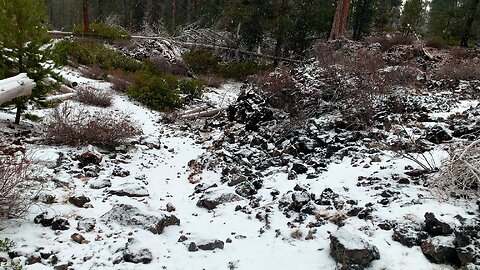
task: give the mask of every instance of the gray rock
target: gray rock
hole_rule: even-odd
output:
[[[142,212],[137,208],[133,206],[124,204],[115,204],[110,211],[101,216],[101,221],[107,224],[116,223],[123,226],[135,227],[147,230],[155,234],[161,234],[165,227],[173,225],[179,225],[180,221],[177,217],[173,215],[159,214],[146,214]]]
[[[81,231],[90,232],[95,228],[96,224],[96,220],[93,218],[84,218],[80,220],[79,219],[77,226],[77,230]]]
[[[99,189],[111,187],[112,185],[111,181],[108,179],[96,179],[92,181],[90,181],[90,188],[95,189]]]
[[[216,195],[212,193],[207,193],[202,196],[202,198],[195,204],[199,207],[205,208],[209,210],[215,209],[217,206],[222,204],[229,203],[241,200],[242,198],[239,196],[235,194],[231,194],[225,193],[227,194]]]
[[[144,248],[142,244],[139,240],[132,238],[130,238],[127,243],[125,248],[123,252],[123,258],[125,262],[135,263],[137,264],[139,263],[148,264],[153,260],[153,256],[150,250],[146,248]]]
[[[115,188],[110,188],[107,192],[110,194],[119,196],[136,197],[144,197],[149,196],[149,194],[146,188],[136,183],[125,183]]]
[[[364,238],[360,236],[360,232],[353,232],[344,227],[343,227],[330,236],[330,254],[335,261],[341,264],[348,269],[362,269],[368,266],[372,261],[380,258],[378,248],[368,243]]]
[[[115,167],[112,173],[113,176],[122,177],[126,177],[130,175],[130,171],[127,170],[123,168],[119,167]]]
[[[191,242],[188,247],[188,251],[191,252],[195,252],[199,250],[197,246],[194,242]]]

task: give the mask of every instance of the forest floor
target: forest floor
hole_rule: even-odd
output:
[[[324,115],[303,123],[301,132],[277,142],[269,139],[282,132],[266,124],[253,131],[245,128],[248,118],[262,111],[254,93],[236,83],[228,83],[217,89],[211,89],[193,108],[207,104],[220,108],[233,104],[238,112],[246,112],[246,121],[229,121],[222,115],[205,120],[179,121],[171,125],[160,121],[166,116],[131,101],[122,94],[116,93],[112,107],[100,109],[69,101],[71,105],[106,114],[128,115],[144,132],[129,148],[112,151],[97,149],[102,158],[98,164],[80,165],[79,157],[87,148],[43,145],[40,124],[26,120],[21,126],[12,125],[14,114],[4,110],[0,115],[0,126],[6,142],[17,140],[30,154],[41,169],[38,173],[45,181],[37,200],[24,218],[9,220],[1,224],[0,239],[7,238],[17,243],[8,254],[0,253],[4,265],[14,262],[24,265],[24,269],[316,269],[340,269],[338,262],[344,262],[344,269],[455,269],[469,260],[460,258],[455,238],[469,226],[479,228],[479,208],[474,201],[442,199],[428,183],[436,174],[425,172],[417,163],[391,150],[378,147],[383,141],[394,140],[395,134],[386,132],[361,133],[341,128],[334,115]],[[448,115],[476,114],[479,102],[473,98],[456,99],[449,93],[422,93],[417,95],[427,107],[436,102],[427,113],[429,120],[421,123],[425,131],[445,125]],[[111,88],[110,83],[83,78],[74,70],[64,69],[62,75],[83,85],[105,90]],[[448,155],[446,141],[429,145],[428,162],[439,166]],[[478,256],[479,242],[474,236],[469,243],[471,256]],[[46,118],[53,109],[36,109],[33,113]],[[408,126],[416,126],[421,122],[410,122]],[[315,145],[324,143],[320,150]]]

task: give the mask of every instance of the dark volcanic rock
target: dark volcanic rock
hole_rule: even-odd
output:
[[[427,212],[426,214],[425,212],[425,226],[424,230],[430,235],[432,236],[449,235],[453,233],[453,230],[450,225],[444,222],[442,222],[437,219],[433,213],[431,213]]]
[[[451,238],[447,238],[439,236],[428,239],[422,242],[421,249],[423,253],[431,262],[439,264],[447,264],[456,266],[460,266],[461,264],[460,260],[457,254]]]
[[[74,205],[81,208],[84,207],[85,204],[90,202],[91,200],[87,197],[83,195],[78,195],[80,196],[73,196],[69,198],[69,202]]]
[[[429,237],[427,233],[422,231],[418,228],[412,225],[399,224],[394,230],[393,233],[392,238],[393,240],[398,242],[407,247],[420,246],[422,241],[423,240]]]
[[[224,242],[220,240],[216,240],[202,244],[199,244],[197,245],[198,249],[204,250],[209,251],[207,250],[223,249],[224,247]]]
[[[360,232],[352,232],[345,228],[341,228],[330,236],[330,254],[336,262],[342,264],[345,269],[362,269],[368,266],[372,261],[380,258],[378,249],[359,236]]]
[[[103,159],[103,156],[92,147],[94,146],[89,146],[86,151],[81,154],[78,157],[79,162],[80,160],[80,165],[83,167],[88,165],[93,164],[97,165],[101,163]]]
[[[209,210],[215,209],[217,206],[222,204],[229,203],[241,200],[242,198],[239,196],[235,194],[231,194],[227,193],[225,194],[217,195],[210,193],[205,193],[201,198],[196,204],[198,207],[205,208]]]
[[[449,141],[453,138],[452,137],[443,127],[437,125],[427,130],[426,135],[425,135],[427,140],[433,143],[438,144],[448,141]]]
[[[125,248],[123,252],[123,258],[125,262],[128,262],[137,264],[139,263],[148,264],[153,260],[153,256],[151,252],[151,251],[146,248],[143,247],[141,242],[140,241],[133,238],[130,238],[127,243]]]
[[[304,165],[300,163],[294,163],[292,167],[292,170],[296,172],[298,174],[303,174],[307,172],[308,170],[308,168]]]
[[[68,230],[70,227],[69,221],[67,219],[60,217],[55,217],[51,225],[51,228],[54,230]]]
[[[315,201],[316,204],[321,205],[333,205],[336,200],[338,199],[339,195],[329,188],[327,188],[322,191],[322,192],[319,199]]]
[[[197,243],[191,242],[188,247],[188,251],[191,252],[195,252],[199,250],[199,249],[196,244]]]
[[[142,212],[137,208],[130,205],[122,204],[115,204],[110,211],[101,216],[101,220],[107,224],[113,223],[117,223],[123,226],[138,227],[142,229],[148,230],[155,234],[161,234],[165,227],[173,225],[179,225],[180,221],[177,217],[173,215],[159,214],[146,214]]]
[[[36,224],[40,224],[45,227],[47,227],[51,226],[53,221],[55,217],[46,212],[44,212],[38,215],[34,218],[34,223]]]

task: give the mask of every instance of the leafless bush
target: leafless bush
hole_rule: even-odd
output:
[[[449,47],[446,41],[440,38],[436,37],[429,37],[431,38],[427,38],[425,42],[425,46],[427,47],[439,49],[446,49]]]
[[[111,106],[113,98],[113,94],[109,91],[108,90],[104,90],[96,89],[92,87],[82,87],[84,88],[79,88],[77,91],[77,100],[85,104],[86,104],[99,107],[107,107]]]
[[[437,189],[440,195],[448,197],[463,198],[472,199],[480,197],[480,140],[476,140],[467,146],[453,147],[450,152],[450,159],[445,162],[442,167],[438,178],[434,179],[432,183]]]
[[[459,47],[455,47],[450,50],[450,54],[453,59],[471,59],[475,58],[476,55],[475,54],[471,49]]]
[[[416,86],[417,76],[420,72],[418,69],[412,66],[396,66],[384,71],[382,75],[383,75],[385,82],[389,85],[393,87],[395,86],[412,87]]]
[[[209,87],[219,88],[221,85],[225,83],[225,79],[222,78],[215,75],[198,75],[198,79],[204,84]]]
[[[52,144],[63,144],[75,146],[90,144],[108,149],[112,149],[120,145],[125,144],[128,139],[140,134],[140,132],[136,125],[126,116],[122,115],[115,115],[98,112],[92,114],[85,110],[80,108],[75,109],[67,103],[54,109],[47,124],[45,124],[45,129],[48,142]]]
[[[278,68],[273,72],[265,72],[256,77],[256,84],[260,86],[267,103],[272,107],[281,109],[289,113],[292,117],[296,117],[302,110],[302,105],[300,101],[305,98],[295,86],[293,78],[292,70],[285,67]]]
[[[33,174],[31,161],[24,155],[18,156],[14,156],[0,155],[0,220],[2,220],[13,217],[17,217],[23,214],[27,210],[31,203],[31,200],[34,196],[33,192],[39,189],[40,186]]]
[[[181,61],[170,62],[169,60],[164,57],[160,56],[157,56],[153,58],[152,57],[151,61],[156,68],[160,69],[163,73],[170,74],[180,76],[187,76],[188,74],[188,69],[185,63]]]
[[[368,39],[367,42],[372,43],[379,43],[381,46],[381,50],[383,51],[387,51],[390,49],[395,46],[404,45],[412,45],[414,42],[414,38],[409,36],[399,35],[398,34],[391,37],[373,37]]]
[[[99,66],[97,65],[91,65],[93,66],[85,67],[80,69],[81,74],[86,77],[91,79],[98,80],[104,79],[107,74],[107,72]]]
[[[112,89],[119,92],[124,92],[133,81],[135,76],[134,73],[130,73],[119,70],[118,70],[111,72],[111,73],[108,77],[109,80],[112,84]]]
[[[476,59],[466,59],[462,60],[458,59],[453,59],[444,63],[440,66],[438,71],[436,74],[437,79],[441,79],[453,81],[456,85],[461,80],[478,80],[480,77],[480,59],[474,58]]]

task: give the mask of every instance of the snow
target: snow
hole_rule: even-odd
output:
[[[190,133],[160,123],[163,114],[148,109],[117,93],[113,103],[112,112],[126,114],[139,124],[143,132],[142,141],[162,144],[159,149],[139,145],[124,156],[127,162],[118,166],[131,172],[130,176],[122,178],[109,176],[116,165],[111,158],[105,157],[99,178],[88,180],[73,177],[65,172],[55,173],[50,166],[45,167],[42,173],[70,184],[66,192],[51,185],[45,191],[56,196],[58,202],[51,205],[37,204],[31,208],[26,219],[10,220],[1,227],[0,239],[9,238],[22,245],[31,252],[41,247],[58,252],[57,256],[62,264],[71,261],[76,269],[225,269],[232,266],[238,269],[335,269],[335,263],[329,255],[329,237],[338,227],[330,222],[318,228],[314,240],[294,239],[289,234],[298,229],[305,236],[309,229],[304,225],[315,218],[310,218],[296,228],[286,225],[290,220],[274,207],[269,215],[270,229],[260,233],[265,224],[254,217],[234,210],[237,205],[243,206],[249,204],[247,200],[221,205],[212,211],[195,206],[199,197],[193,197],[194,187],[188,180],[189,172],[187,163],[205,153],[208,145],[198,144]],[[391,231],[380,230],[372,224],[388,220],[403,221],[407,219],[422,221],[425,211],[433,211],[451,222],[456,214],[468,216],[468,206],[438,201],[427,188],[411,185],[407,187],[398,184],[398,191],[403,195],[386,207],[376,206],[375,219],[369,222],[357,219],[348,219],[347,227],[362,230],[364,238],[380,249],[381,259],[372,263],[371,269],[450,269],[446,266],[431,264],[423,255],[419,247],[409,248],[391,240]],[[418,168],[417,164],[406,159],[395,158],[393,153],[384,152],[380,157],[383,162],[373,163],[367,168],[361,164],[354,168],[352,158],[345,158],[329,165],[324,173],[313,179],[307,179],[305,175],[299,175],[297,180],[287,181],[287,173],[277,168],[272,168],[261,194],[267,197],[272,189],[278,189],[282,195],[298,184],[311,186],[311,191],[319,194],[327,187],[344,197],[358,200],[359,206],[371,201],[380,191],[357,186],[359,176],[388,177],[402,170],[408,165]],[[155,235],[146,230],[102,223],[99,218],[110,210],[112,206],[120,203],[128,204],[138,208],[144,213],[164,211],[167,203],[174,205],[176,209],[172,214],[181,220],[180,226],[168,226],[161,235]],[[125,263],[114,266],[113,262],[119,255],[130,237],[137,239],[133,248],[140,250],[146,247],[153,253],[153,261],[149,265]],[[70,219],[70,230],[56,232],[32,223],[33,216],[46,210]],[[230,84],[205,94],[206,102],[217,107],[224,107],[232,103],[238,94],[240,85]],[[105,195],[104,191],[89,188],[89,184],[110,179],[114,189],[120,187],[143,192],[144,198],[136,198]],[[32,146],[37,159],[47,164],[53,164],[59,152],[78,151],[69,147]],[[229,237],[233,243],[226,243],[224,250],[188,252],[187,248],[190,241],[199,242],[218,239],[224,241]],[[75,233],[79,217],[96,219],[97,223],[93,232],[80,232],[90,243],[79,244],[71,240],[70,236]],[[62,75],[80,84],[108,90],[110,84],[84,78],[72,70],[61,70]],[[92,208],[77,208],[65,202],[71,194],[84,194],[91,199]],[[207,185],[220,182],[220,172],[208,171],[202,174],[202,182]],[[477,101],[462,101],[449,114],[462,111],[477,104]],[[360,247],[361,243],[352,241],[353,237],[347,233],[339,233],[351,248]],[[442,149],[436,149],[432,154],[438,163],[446,155]],[[223,185],[213,190],[219,193],[231,191],[232,187]],[[23,269],[51,269],[36,263]],[[13,119],[10,114],[0,113],[0,119]],[[189,239],[182,243],[176,241],[183,234]],[[444,117],[448,114],[437,113],[431,116]],[[395,160],[391,164],[385,160]],[[239,152],[231,155],[244,155]],[[275,230],[281,232],[278,237]],[[212,134],[216,137],[222,134]]]

